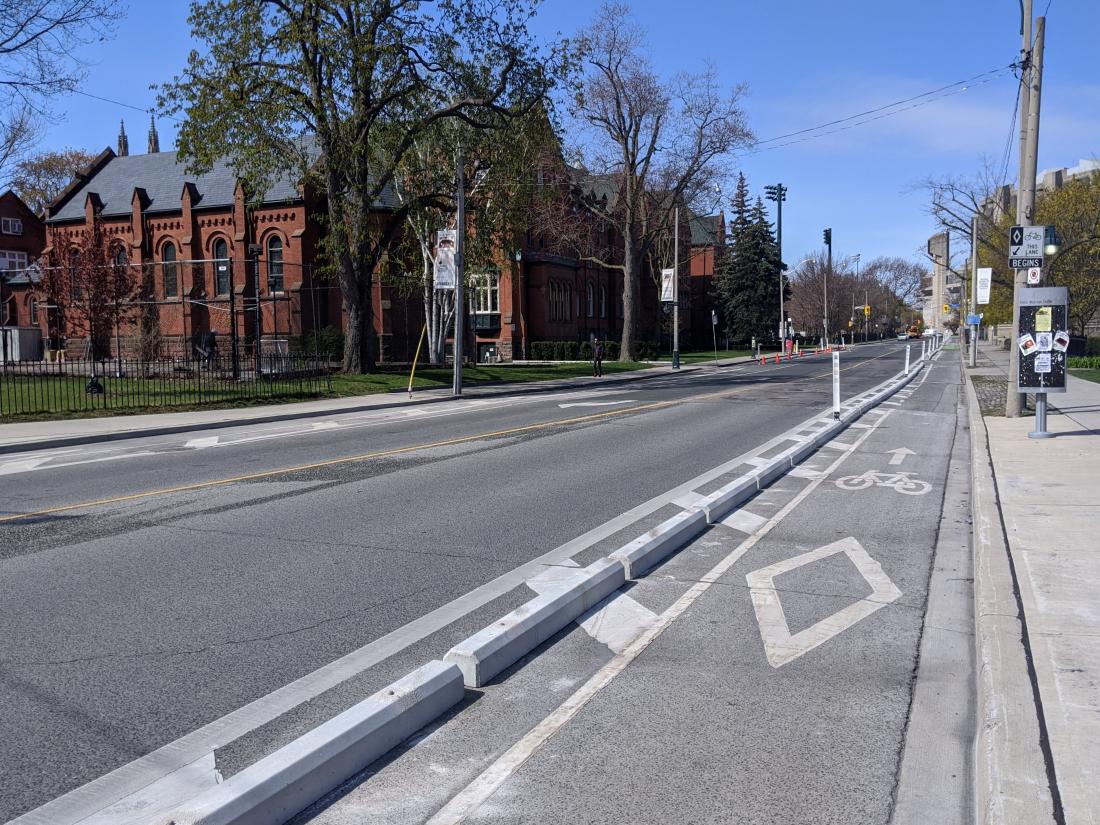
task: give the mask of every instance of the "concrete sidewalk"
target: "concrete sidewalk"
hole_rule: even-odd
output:
[[[291,403],[235,408],[80,418],[35,422],[0,424],[0,454],[30,450],[55,448],[98,442],[196,431],[220,427],[242,426],[452,400],[451,389],[416,390],[411,398],[405,392],[392,392]],[[556,379],[534,382],[485,385],[463,389],[463,397],[481,398],[622,384],[671,375],[692,373],[715,365],[708,363],[684,367],[675,373],[668,364],[656,365],[646,369],[606,376],[599,379],[585,377]],[[753,360],[746,357],[719,361],[721,367]]]
[[[1017,693],[1030,682],[1028,702],[1011,695],[986,697],[993,703],[1032,705],[1039,742],[1005,744],[1009,747],[1024,745],[1035,756],[1041,755],[1046,777],[1032,776],[1029,783],[998,782],[996,775],[984,790],[997,789],[1007,797],[1020,792],[1050,793],[1044,804],[1052,815],[1042,821],[1100,824],[1100,603],[1096,591],[1100,571],[1100,385],[1069,376],[1065,395],[1049,395],[1054,411],[1047,419],[1053,438],[1041,440],[1027,438],[1035,423],[1031,416],[1012,419],[988,414],[983,418],[995,481],[993,506],[998,506],[1009,556],[1014,597],[1013,613],[1023,610],[1019,622],[1005,628],[997,644],[1023,645],[1028,674],[1012,683]],[[979,782],[979,807],[994,814],[978,822],[1011,822],[1011,800],[983,798]],[[981,347],[980,373],[1007,372],[1008,352]],[[983,450],[981,431],[974,433],[976,450]],[[1010,774],[1019,767],[1004,760],[1000,765]],[[1010,688],[992,681],[987,687],[994,692]],[[979,760],[983,757],[979,731]],[[992,503],[976,501],[976,508]]]

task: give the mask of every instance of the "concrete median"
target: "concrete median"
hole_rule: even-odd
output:
[[[467,687],[480,687],[544,642],[595,605],[612,594],[625,583],[624,566],[618,561],[606,558],[598,560],[582,571],[579,579],[559,589],[542,594],[504,616],[498,621],[456,645],[444,656],[444,661],[458,666]]]
[[[609,558],[621,563],[625,571],[626,578],[633,579],[660,562],[670,554],[693,538],[705,528],[708,522],[705,512],[699,509],[691,509],[678,514],[658,525],[611,554]]]
[[[184,807],[156,821],[160,825],[280,825],[414,734],[460,701],[465,693],[459,668],[437,660],[425,665],[187,803]]]

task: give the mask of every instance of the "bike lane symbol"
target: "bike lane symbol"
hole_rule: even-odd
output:
[[[843,490],[854,491],[867,489],[873,486],[891,488],[897,492],[908,495],[924,495],[931,491],[931,485],[927,482],[913,478],[911,472],[881,472],[869,470],[863,474],[844,477],[835,480],[836,487]]]

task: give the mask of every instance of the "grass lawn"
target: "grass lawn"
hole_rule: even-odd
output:
[[[715,354],[714,350],[702,350],[704,351],[680,352],[680,358],[681,364],[691,364],[705,362],[709,361],[713,362],[715,358]],[[752,354],[750,350],[718,350],[717,354],[718,360],[748,356]],[[659,356],[659,361],[671,362],[671,354],[666,353]]]
[[[1100,369],[1070,369],[1070,374],[1075,377],[1080,378],[1094,382],[1100,383]]]
[[[329,390],[307,395],[282,394],[253,397],[251,385],[206,384],[200,388],[195,380],[117,379],[107,375],[101,379],[106,391],[104,395],[90,395],[85,392],[87,378],[82,376],[55,376],[31,378],[7,375],[0,384],[0,422],[46,420],[243,407],[294,402],[319,398],[344,397],[407,390],[409,379],[407,370],[383,370],[369,375],[332,375]],[[591,375],[591,365],[586,362],[541,365],[488,365],[468,366],[463,370],[464,386],[540,381]],[[446,388],[452,385],[452,368],[418,368],[413,385],[414,389]],[[604,375],[643,369],[646,364],[604,362]]]

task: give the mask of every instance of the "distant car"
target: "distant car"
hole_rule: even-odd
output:
[[[908,338],[908,333],[904,332],[902,332],[897,334],[896,338],[898,339],[896,340],[907,340]]]
[[[932,337],[936,334],[935,330],[930,328],[926,328],[921,335],[924,337]]]

